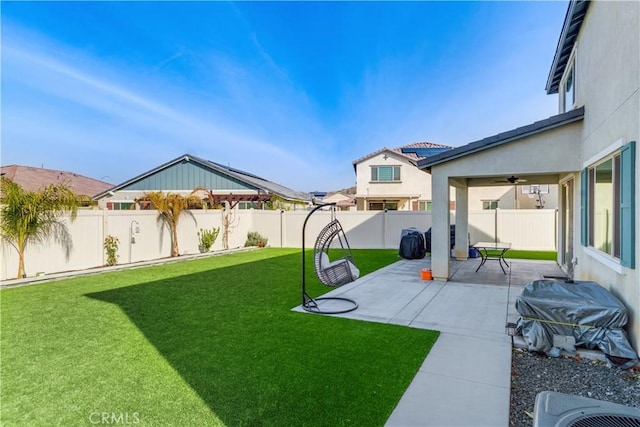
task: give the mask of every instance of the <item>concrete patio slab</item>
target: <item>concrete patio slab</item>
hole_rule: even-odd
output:
[[[480,332],[491,333],[500,336],[504,335],[507,304],[507,288],[494,286],[465,284],[453,282],[447,282],[438,294],[437,304],[433,300],[413,321],[426,328],[438,330],[442,332],[452,332],[461,333],[462,330],[465,335],[474,336]]]
[[[325,296],[351,298],[360,305],[357,310],[335,316],[347,318],[395,324],[441,331],[440,336],[387,422],[387,426],[507,426],[509,419],[511,360],[511,340],[505,331],[505,324],[518,318],[514,303],[524,285],[547,274],[563,275],[555,262],[509,260],[510,267],[505,275],[496,264],[486,264],[478,273],[474,273],[480,260],[452,261],[452,276],[448,282],[420,280],[420,269],[430,267],[430,258],[420,260],[402,260],[330,292]],[[336,301],[319,301],[319,306],[326,309],[343,303]],[[305,312],[300,305],[293,310]]]

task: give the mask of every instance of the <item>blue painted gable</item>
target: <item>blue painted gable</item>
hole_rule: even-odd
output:
[[[256,191],[257,187],[251,186],[241,181],[214,170],[205,167],[197,163],[190,161],[183,160],[180,162],[160,170],[120,189],[123,190],[152,191],[190,191],[197,187],[204,187],[210,190],[249,190]]]

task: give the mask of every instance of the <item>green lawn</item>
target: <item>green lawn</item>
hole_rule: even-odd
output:
[[[536,251],[514,250],[510,250],[505,253],[505,258],[518,259],[542,260],[546,260],[557,261],[557,251]],[[489,251],[490,254],[499,255],[499,251]]]
[[[257,425],[286,426],[383,425],[436,340],[438,332],[293,312],[291,308],[300,303],[300,252],[292,249],[268,249],[78,278],[1,291],[0,425],[91,425],[107,416],[108,421],[141,425]],[[355,250],[354,257],[364,275],[398,259],[395,250]],[[317,295],[328,290],[312,278],[311,256],[307,256],[309,294]]]

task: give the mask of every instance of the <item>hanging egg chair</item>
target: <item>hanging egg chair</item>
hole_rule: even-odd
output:
[[[352,282],[359,277],[359,271],[354,263],[352,253],[345,233],[340,223],[335,217],[336,203],[318,205],[308,215],[303,224],[302,239],[302,308],[306,311],[325,314],[336,314],[349,312],[355,310],[358,306],[356,302],[350,299],[341,297],[323,297],[313,298],[309,296],[306,290],[305,252],[305,231],[308,220],[314,213],[323,208],[329,207],[331,211],[331,220],[320,232],[317,237],[313,249],[313,260],[315,273],[320,282],[327,286],[336,287]],[[343,306],[343,308],[332,308],[325,310],[321,309],[322,302],[330,301],[329,307]],[[340,258],[331,260],[329,255],[331,248],[335,249],[330,254],[340,253]]]

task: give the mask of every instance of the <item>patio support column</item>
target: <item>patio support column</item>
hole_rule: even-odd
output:
[[[468,247],[469,243],[468,238],[468,188],[465,183],[463,186],[456,186],[456,210],[455,221],[456,225],[455,246],[455,256],[457,260],[466,260],[468,257]]]
[[[450,201],[449,192],[449,177],[442,173],[435,173],[432,169],[432,197],[431,260],[432,273],[435,280],[447,281],[449,276],[449,263],[450,253],[449,244],[450,240],[449,225],[449,205]]]

